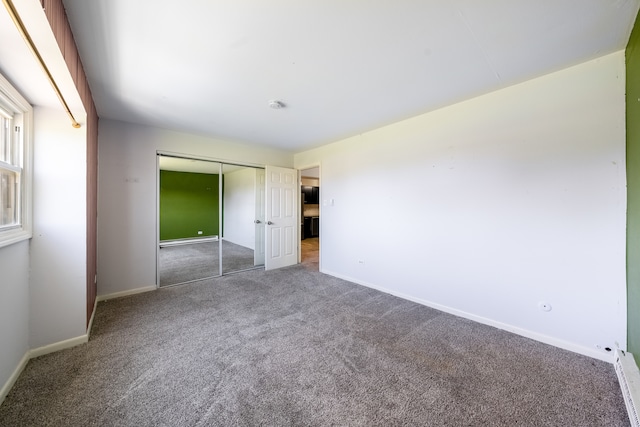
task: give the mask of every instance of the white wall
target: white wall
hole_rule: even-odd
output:
[[[322,199],[335,201],[321,210],[322,271],[582,353],[610,360],[610,356],[596,346],[626,346],[625,223],[625,142],[624,51],[552,74],[294,156],[297,167],[321,163]],[[552,305],[550,313],[539,310],[539,301]]]
[[[65,113],[59,109],[36,107],[34,111],[35,132],[34,137],[34,225],[31,243],[30,311],[31,321],[30,346],[35,348],[81,336],[86,332],[86,128],[74,129]]]
[[[156,245],[157,221],[156,196],[157,192],[156,175],[156,151],[167,151],[236,163],[292,167],[293,157],[291,153],[264,148],[264,149],[177,132],[109,120],[101,118],[99,132],[98,223],[98,295],[106,295],[154,286],[156,282]]]
[[[3,389],[29,349],[29,241],[26,240],[12,245],[0,248],[0,348],[0,389]],[[0,393],[0,403],[4,396]]]
[[[72,129],[67,114],[59,109],[36,107],[34,113],[33,238],[0,249],[0,388],[7,388],[15,378],[11,376],[24,367],[25,357],[34,355],[31,349],[42,355],[41,347],[52,346],[58,349],[69,346],[61,342],[81,343],[86,337],[86,128]]]
[[[0,402],[29,358],[83,342],[86,338],[86,128],[74,129],[37,62],[13,25],[2,28],[3,42],[11,49],[0,49],[0,67],[3,73],[32,104],[50,106],[34,108],[33,223],[33,235],[31,239],[0,248]],[[79,95],[39,0],[15,2],[19,14],[55,80],[75,118],[84,125],[87,119]],[[7,16],[0,12],[6,22]]]
[[[255,191],[256,179],[256,169],[252,168],[245,168],[224,174],[224,213],[223,217],[224,225],[224,239],[236,244],[246,247],[253,250],[255,245],[255,239],[256,199]]]

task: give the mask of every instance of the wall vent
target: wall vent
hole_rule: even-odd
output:
[[[614,366],[617,374],[629,417],[632,427],[640,427],[639,404],[640,406],[640,371],[631,353],[625,352],[618,349],[615,354]]]

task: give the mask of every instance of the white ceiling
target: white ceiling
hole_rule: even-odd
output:
[[[63,0],[88,77],[100,117],[126,121],[296,151],[327,143],[583,62],[624,48],[640,4],[640,0],[397,0],[393,1],[351,0],[170,0]],[[287,106],[279,111],[268,107],[269,100],[280,100]]]

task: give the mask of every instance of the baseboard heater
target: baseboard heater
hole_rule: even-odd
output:
[[[213,236],[198,238],[194,238],[182,239],[170,240],[160,241],[159,245],[160,248],[172,246],[187,245],[187,244],[202,243],[216,241],[218,241],[218,236],[217,235]]]
[[[614,365],[618,378],[632,427],[640,427],[640,417],[639,413],[640,407],[640,371],[636,363],[632,354],[617,349],[615,355]]]

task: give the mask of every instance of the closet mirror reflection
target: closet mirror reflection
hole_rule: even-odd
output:
[[[264,169],[228,164],[222,164],[223,176],[222,233],[222,268],[223,274],[252,269],[264,265],[265,256],[264,249],[264,178],[265,174]]]
[[[163,155],[158,155],[159,183],[158,195],[159,225],[158,260],[158,286],[182,284],[227,274],[264,267],[264,169],[248,166]]]

